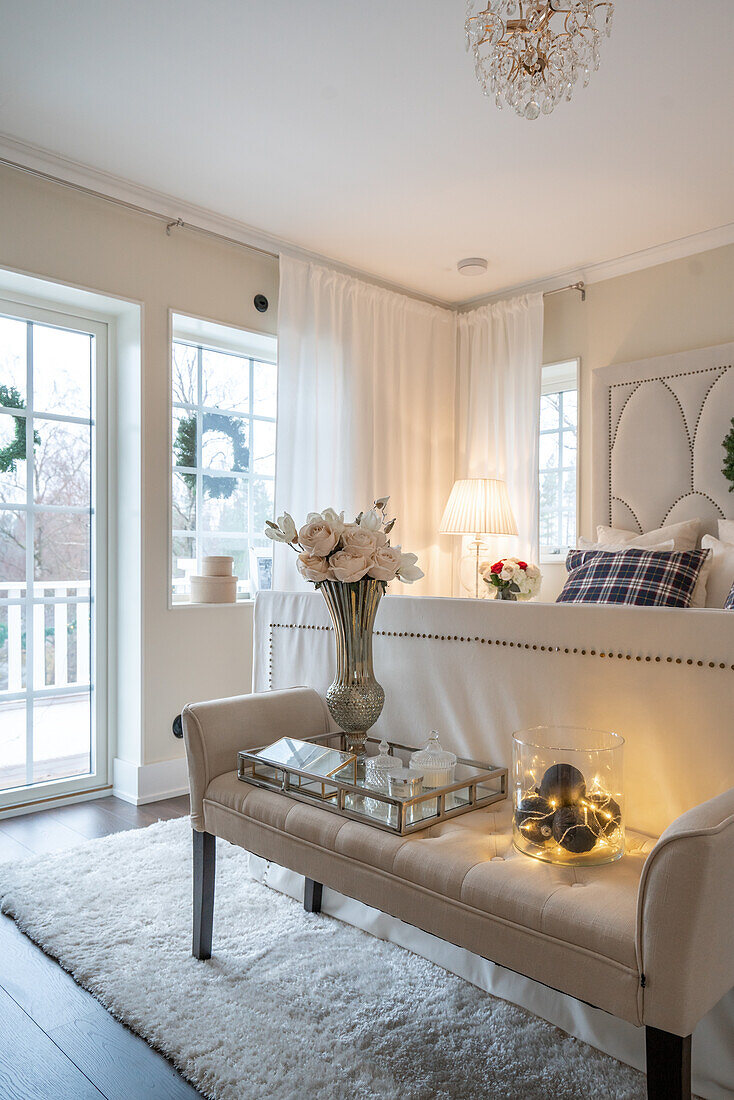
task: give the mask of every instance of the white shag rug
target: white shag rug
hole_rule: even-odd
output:
[[[203,1094],[216,1100],[292,1100],[309,1095],[325,1100],[559,1100],[602,1096],[609,1100],[645,1100],[643,1076],[524,1011],[490,995],[420,957],[327,916],[307,914],[298,903],[249,877],[247,853],[218,840],[213,959],[199,963],[191,957],[191,833],[188,819],[178,819],[88,842],[68,851],[0,866],[0,908],[121,1020],[167,1056]]]

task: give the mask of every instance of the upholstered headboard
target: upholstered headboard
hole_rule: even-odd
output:
[[[734,495],[722,473],[724,453],[721,445],[734,417],[734,343],[602,368],[594,373],[593,407],[594,471],[593,513],[595,523],[642,531],[700,516],[707,531],[716,535],[718,518],[734,518]]]

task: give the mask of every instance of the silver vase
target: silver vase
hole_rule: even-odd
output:
[[[364,757],[367,731],[379,718],[384,704],[384,690],[374,677],[372,658],[372,642],[374,621],[383,591],[383,582],[364,577],[360,582],[348,583],[327,580],[319,586],[324,596],[333,625],[336,647],[336,675],[326,694],[327,705],[336,723],[345,732],[348,751]]]

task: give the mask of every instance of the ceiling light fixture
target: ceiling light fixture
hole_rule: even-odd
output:
[[[467,276],[475,276],[483,274],[487,271],[488,263],[486,259],[477,257],[462,259],[457,264],[457,268],[460,274]]]
[[[476,75],[486,96],[493,96],[497,107],[501,109],[504,101],[520,115],[530,120],[536,119],[542,113],[549,114],[562,99],[570,100],[578,79],[587,87],[592,69],[598,69],[602,21],[606,36],[610,36],[614,6],[611,0],[468,0],[466,21],[467,49],[474,53]]]

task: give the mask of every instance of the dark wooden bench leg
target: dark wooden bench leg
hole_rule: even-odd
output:
[[[304,886],[304,908],[307,912],[316,913],[321,913],[322,895],[323,887],[320,883],[305,877]]]
[[[691,1100],[691,1036],[683,1037],[647,1026],[646,1031],[647,1086],[647,1100]]]
[[[193,942],[192,955],[201,961],[211,958],[215,882],[216,852],[216,837],[206,832],[193,831]]]

